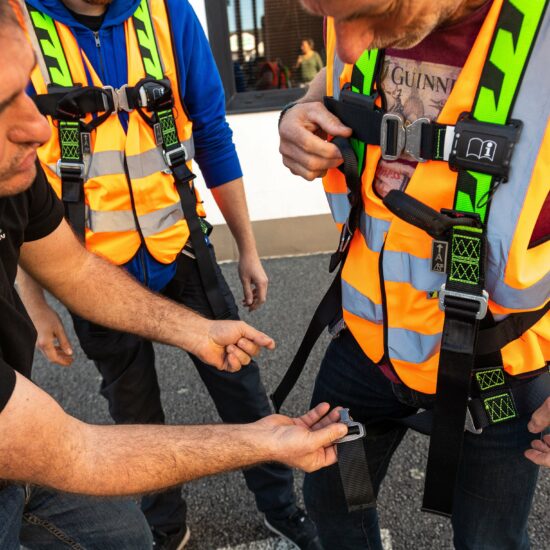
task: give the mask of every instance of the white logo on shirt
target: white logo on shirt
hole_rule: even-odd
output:
[[[0,241],[4,240],[6,238],[6,234],[1,228],[0,230]]]

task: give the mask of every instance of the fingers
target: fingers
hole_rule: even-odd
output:
[[[338,148],[324,139],[325,134],[348,137],[352,133],[351,129],[345,126],[319,102],[312,102],[298,105],[291,109],[283,119],[279,130],[281,139],[280,152],[283,158],[283,162],[291,172],[310,181],[325,174],[328,169],[338,167],[342,162],[342,157]]]
[[[243,290],[243,304],[249,308],[253,305],[254,301],[254,296],[252,287],[250,279],[246,278],[242,280]]]
[[[73,360],[73,353],[71,348],[67,345],[63,346],[57,345],[57,341],[53,334],[49,337],[41,337],[37,342],[37,346],[46,358],[50,362],[63,366],[68,366],[72,364]]]
[[[348,430],[347,426],[344,424],[339,422],[337,423],[332,423],[325,427],[312,432],[311,433],[311,437],[314,444],[318,448],[331,446],[334,442],[343,437],[347,434]]]
[[[327,403],[321,403],[300,417],[298,420],[302,423],[308,428],[312,428],[316,424],[326,415],[330,408],[330,405]]]
[[[550,426],[550,396],[533,414],[529,423],[528,428],[531,433],[540,433],[546,428]]]
[[[276,344],[274,340],[270,337],[264,333],[255,329],[246,323],[242,322],[242,332],[241,330],[242,337],[256,344],[257,346],[271,350],[275,349]],[[238,341],[241,342],[242,338]],[[241,347],[240,343],[238,347]]]

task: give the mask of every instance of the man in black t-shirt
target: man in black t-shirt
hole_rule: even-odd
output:
[[[184,348],[220,370],[237,371],[264,347],[273,348],[273,340],[242,322],[206,320],[185,308],[149,292],[116,267],[90,254],[82,247],[63,218],[62,207],[36,165],[36,148],[50,136],[48,126],[24,91],[34,62],[32,51],[16,23],[8,3],[0,1],[0,480],[0,540],[2,550],[18,550],[20,542],[29,547],[108,549],[138,549],[151,547],[151,534],[138,508],[131,502],[93,500],[15,484],[12,480],[21,480],[72,493],[99,495],[123,495],[136,494],[176,485],[193,478],[268,461],[279,461],[311,471],[336,461],[333,442],[347,432],[334,411],[326,417],[329,407],[326,403],[297,420],[275,415],[245,426],[91,426],[70,417],[52,399],[29,380],[35,337],[34,329],[13,287],[18,263],[74,312],[100,324]]]

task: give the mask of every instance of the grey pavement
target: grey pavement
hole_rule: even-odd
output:
[[[311,316],[331,279],[327,271],[328,255],[314,255],[303,257],[265,260],[264,264],[270,280],[269,300],[261,310],[251,315],[243,313],[243,318],[274,337],[279,345],[275,351],[263,354],[259,361],[267,391],[272,391],[290,362]],[[189,506],[189,524],[193,535],[188,550],[250,550],[287,549],[286,545],[274,541],[262,523],[262,519],[256,511],[252,495],[247,491],[240,473],[232,473],[188,483],[184,490]],[[427,438],[411,432],[407,436],[395,455],[379,499],[380,521],[386,541],[385,547],[395,550],[438,550],[452,548],[449,521],[420,511],[424,467],[427,454]],[[211,402],[190,360],[180,350],[158,345],[157,349],[158,369],[168,423],[198,423],[217,422],[217,417]],[[98,394],[100,379],[95,368],[78,349],[75,365],[69,369],[47,365],[38,353],[35,362],[34,379],[61,402],[68,411],[82,420],[99,423],[110,423],[106,402]],[[550,549],[550,528],[548,524],[548,512],[550,508],[550,471],[544,471],[541,476],[530,523],[533,550]],[[287,413],[296,414],[306,410],[315,374],[328,339],[323,337],[311,355],[306,372],[284,406]],[[223,270],[239,301],[242,295],[234,263],[223,264]],[[296,491],[300,492],[302,475],[296,474]],[[66,325],[70,324],[67,314],[60,307]]]

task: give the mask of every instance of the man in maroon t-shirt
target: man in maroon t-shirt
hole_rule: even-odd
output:
[[[448,98],[492,4],[492,0],[318,0],[300,0],[306,8],[316,14],[333,17],[338,56],[343,63],[354,63],[366,49],[385,48],[385,61],[381,75],[381,84],[387,103],[388,112],[400,114],[407,124],[424,117],[435,121]],[[467,435],[455,494],[452,520],[455,546],[462,549],[493,548],[525,549],[530,546],[526,527],[537,475],[537,467],[525,458],[524,452],[533,439],[528,430],[539,433],[550,421],[550,414],[538,412],[528,427],[526,418],[486,429],[482,436]],[[317,379],[312,400],[337,400],[352,411],[356,421],[369,422],[384,417],[402,417],[412,414],[419,408],[433,408],[433,397],[413,391],[400,382],[390,367],[383,362],[377,366],[369,360],[349,331],[344,329],[328,348]],[[324,139],[327,135],[349,137],[352,132],[324,107],[322,101],[326,88],[326,73],[324,69],[311,84],[306,96],[299,102],[284,109],[280,119],[281,151],[284,164],[295,174],[311,181],[343,163],[338,147]],[[333,468],[305,477],[304,494],[309,513],[316,522],[325,548],[343,550],[383,548],[375,508],[348,513],[337,469]],[[415,159],[404,155],[395,161],[380,160],[373,181],[374,191],[383,198],[390,190],[405,190],[416,167]],[[393,453],[404,434],[404,429],[396,428],[367,440],[370,475],[377,493]],[[531,237],[530,246],[538,246],[550,237],[550,203],[547,199]],[[537,440],[526,454],[534,463],[550,465],[550,435],[544,440]]]

